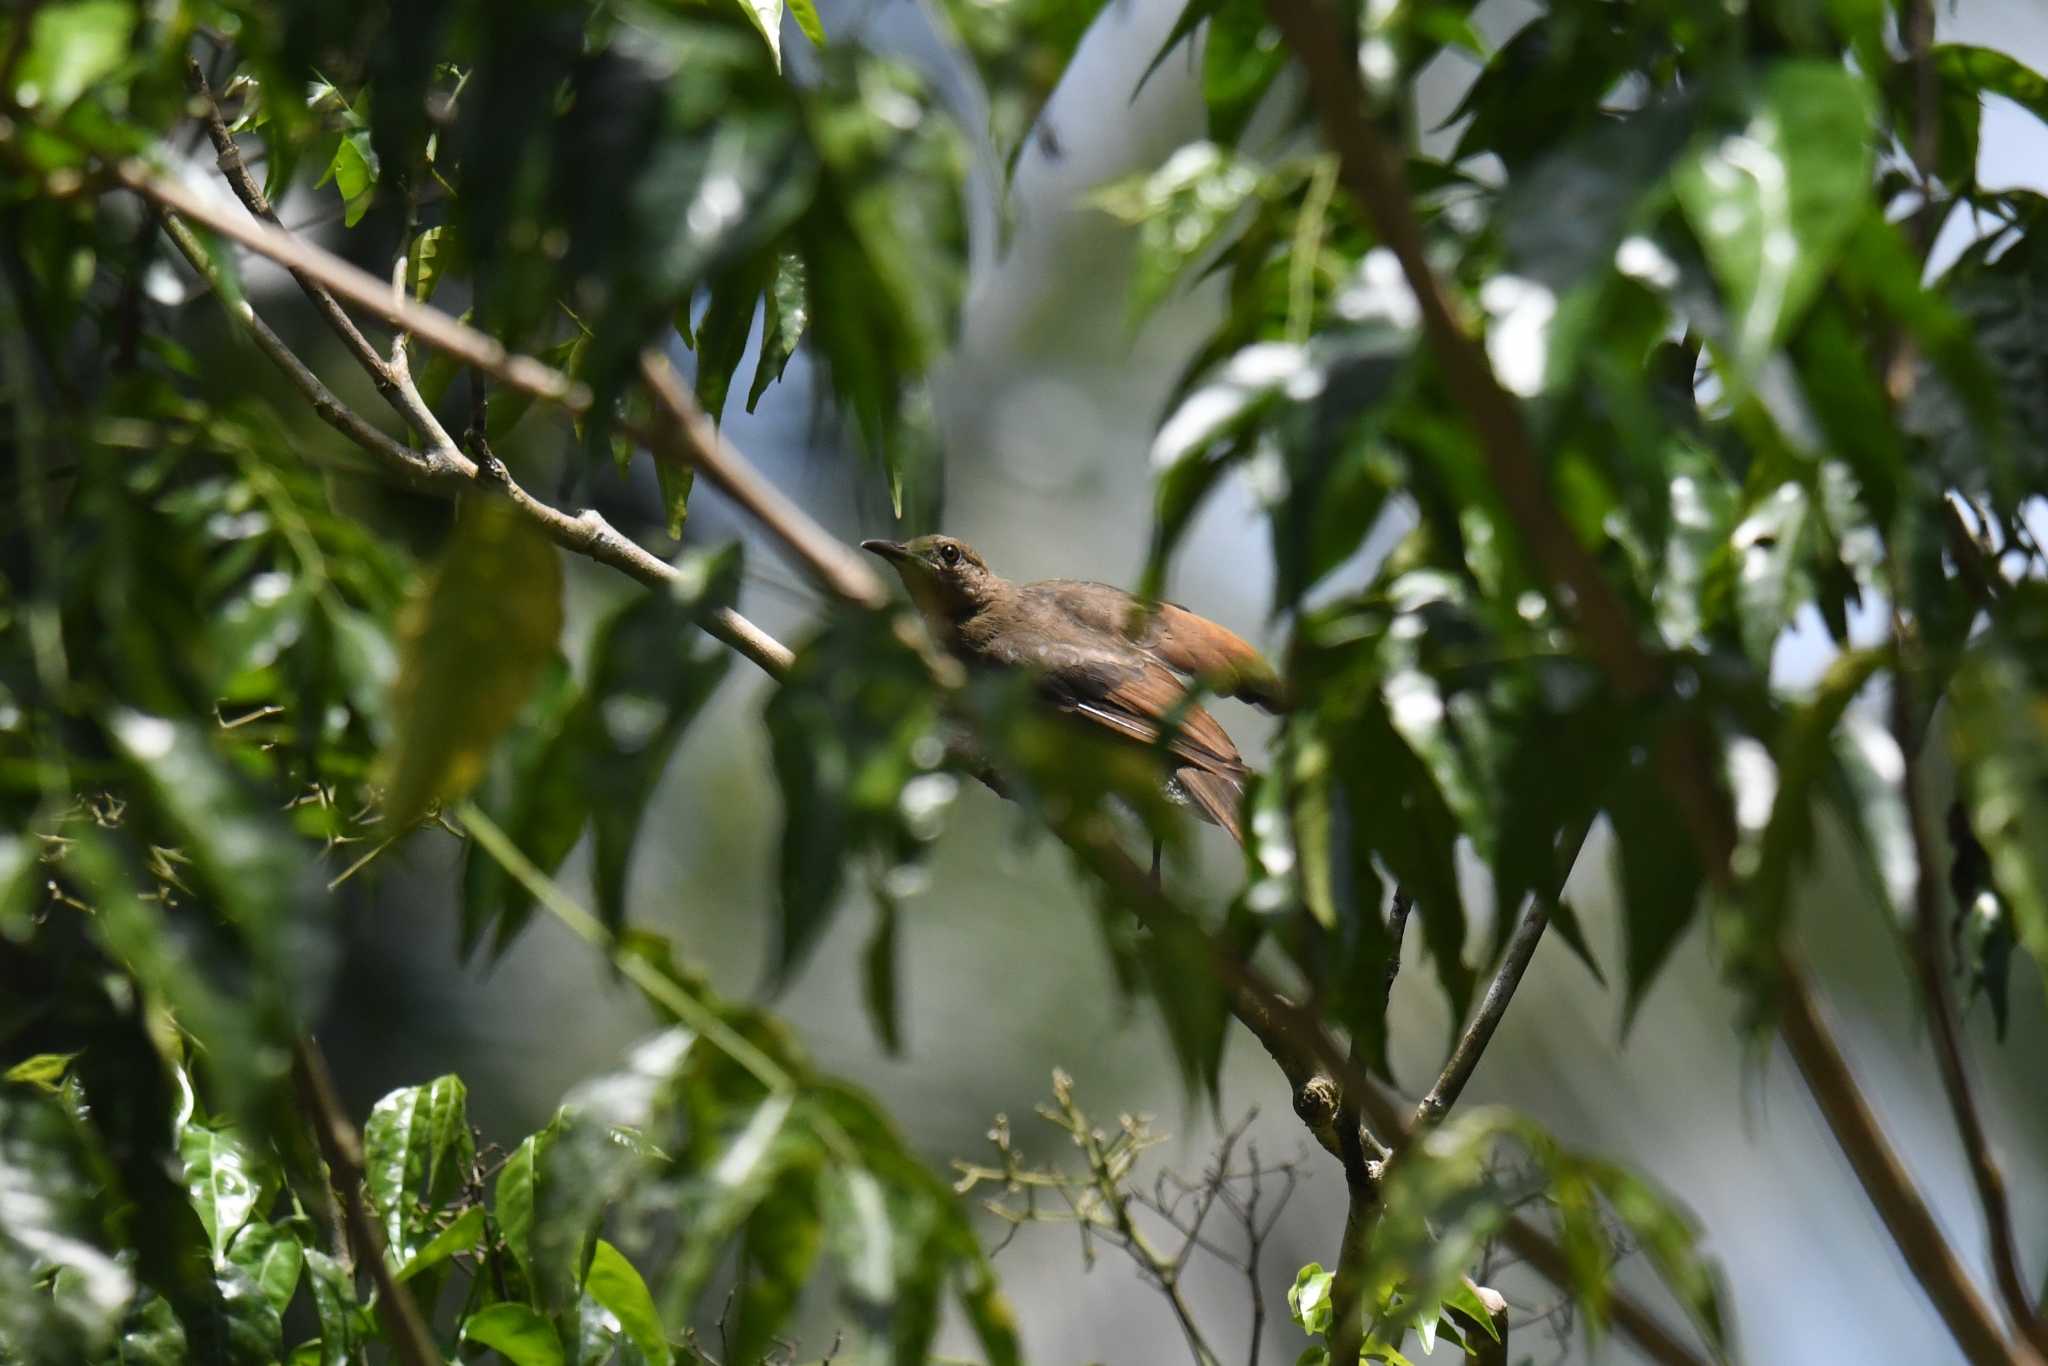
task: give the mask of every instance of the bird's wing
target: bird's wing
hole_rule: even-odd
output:
[[[1139,642],[1176,670],[1199,679],[1225,694],[1274,711],[1285,710],[1284,692],[1278,674],[1258,650],[1227,628],[1171,603],[1161,603],[1139,636]]]
[[[1148,604],[1121,589],[1101,583],[1068,580],[1029,585],[1026,592],[1045,591],[1045,599],[1085,628],[1127,639],[1185,678],[1196,679],[1219,692],[1276,711],[1285,710],[1285,694],[1277,672],[1257,649],[1230,630],[1173,603]]]
[[[1133,658],[1099,689],[1067,687],[1058,689],[1066,695],[1058,699],[1069,708],[1114,731],[1145,744],[1156,744],[1171,721],[1179,724],[1168,751],[1190,765],[1212,770],[1237,782],[1245,774],[1241,755],[1223,727],[1203,708],[1188,701],[1185,684],[1172,670],[1141,655]]]

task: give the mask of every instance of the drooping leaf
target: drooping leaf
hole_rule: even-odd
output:
[[[400,671],[392,691],[393,741],[383,765],[388,776],[385,814],[393,829],[404,829],[424,815],[437,800],[465,794],[481,776],[489,748],[512,723],[554,651],[562,620],[561,566],[553,548],[503,498],[481,497],[468,500],[446,553],[408,609],[400,625]]]

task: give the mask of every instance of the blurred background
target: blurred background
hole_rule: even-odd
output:
[[[1110,0],[1026,149],[1008,206],[978,177],[973,279],[955,352],[934,389],[932,419],[945,449],[945,530],[972,540],[1003,575],[1135,581],[1151,530],[1150,444],[1172,384],[1219,305],[1199,286],[1134,325],[1127,301],[1131,233],[1084,199],[1099,184],[1153,166],[1202,131],[1185,49],[1131,94],[1179,9],[1173,0]],[[1463,1103],[1523,1107],[1567,1143],[1635,1163],[1697,1214],[1730,1285],[1737,1337],[1749,1362],[1945,1361],[1956,1350],[1909,1279],[1781,1052],[1741,1049],[1701,921],[1626,1032],[1620,999],[1556,942],[1546,943]],[[1120,1112],[1151,1112],[1171,1139],[1151,1160],[1195,1173],[1217,1138],[1219,1115],[1185,1098],[1156,1019],[1120,1000],[1097,948],[1094,913],[1054,847],[984,789],[967,787],[936,850],[929,885],[907,900],[902,946],[903,1053],[885,1052],[861,1010],[859,959],[870,917],[852,906],[797,980],[772,1001],[823,1065],[879,1093],[933,1164],[986,1155],[991,1116],[1007,1112],[1027,1153],[1063,1161],[1065,1142],[1032,1115],[1056,1064],[1074,1075],[1079,1103],[1107,1124]],[[357,1114],[388,1089],[460,1071],[487,1138],[507,1143],[543,1123],[571,1081],[612,1064],[651,1022],[585,947],[543,919],[496,965],[452,966],[458,849],[419,841],[353,883],[351,946],[324,1038]],[[670,937],[729,995],[760,995],[765,980],[781,816],[759,716],[768,682],[740,662],[670,766],[633,869],[633,920]],[[1822,867],[1812,886],[1804,932],[1862,1081],[1931,1201],[1981,1274],[1983,1238],[1899,959],[1858,882]],[[1086,1271],[1071,1229],[1027,1228],[997,1259],[1034,1361],[1166,1362],[1186,1356],[1166,1303],[1111,1251]],[[884,490],[821,413],[801,354],[753,416],[732,409],[729,433],[776,481],[847,538],[896,532]],[[2038,982],[2019,972],[2008,1039],[1998,1045],[1981,1002],[1970,1013],[1992,1132],[2008,1162],[2025,1258],[2042,1263],[2048,1184],[2023,1155],[2048,1151],[2048,1112],[2038,1064],[2048,1037]],[[1254,489],[1236,480],[1214,496],[1176,565],[1172,595],[1278,653],[1288,624],[1270,619],[1266,520]],[[1311,1150],[1308,1173],[1266,1253],[1266,1361],[1291,1361],[1307,1342],[1278,1306],[1300,1264],[1334,1259],[1343,1205],[1336,1166]],[[971,129],[982,126],[976,92],[911,0],[856,0],[822,7],[831,32],[861,30],[939,76]],[[1238,1034],[1227,1057],[1220,1121],[1260,1110],[1252,1132],[1269,1159],[1303,1150],[1283,1080],[1252,1039]],[[1962,0],[1940,10],[1941,39],[2000,46],[2038,69],[2048,65],[2048,8],[2004,0]],[[1452,1024],[1428,972],[1407,972],[1395,989],[1393,1054],[1400,1079],[1418,1093],[1435,1074]],[[1983,182],[2048,186],[2048,139],[2039,123],[1993,100],[1983,116]],[[802,638],[816,601],[767,545],[751,545],[743,610],[785,640]],[[1187,1295],[1228,1360],[1246,1359],[1247,1294],[1237,1272],[1211,1265],[1192,1274]],[[1620,961],[1604,838],[1597,829],[1572,885],[1596,954]],[[1183,894],[1218,905],[1237,887],[1236,850],[1204,829],[1198,864],[1170,872]],[[1629,1362],[1627,1344],[1521,1328],[1514,1359]],[[581,561],[571,563],[572,642],[630,585]],[[1424,127],[1441,121],[1476,68],[1452,54],[1439,60],[1420,94]],[[748,528],[707,488],[693,499],[687,541],[751,540]],[[1826,649],[1817,621],[1780,648],[1777,673],[1787,687],[1816,676]],[[1267,719],[1229,702],[1218,713],[1255,764],[1265,747]],[[1499,43],[1534,11],[1490,3],[1477,18]],[[1542,1314],[1545,1288],[1507,1271],[1497,1281],[1520,1306]],[[810,1319],[805,1348],[822,1351],[832,1324]],[[1471,868],[1470,904],[1491,905],[1482,870]],[[570,890],[587,894],[580,854],[563,869]],[[1972,233],[1959,221],[1943,235],[1950,253]],[[655,506],[651,485],[617,494]]]

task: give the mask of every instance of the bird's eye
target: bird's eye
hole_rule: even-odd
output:
[[[941,546],[939,552],[940,557],[944,565],[948,567],[957,566],[962,555],[958,546],[949,543]]]

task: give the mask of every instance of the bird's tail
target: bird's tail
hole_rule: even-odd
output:
[[[1244,842],[1240,811],[1243,795],[1242,785],[1213,770],[1193,767],[1180,767],[1173,776],[1203,817],[1224,829],[1241,847]]]

